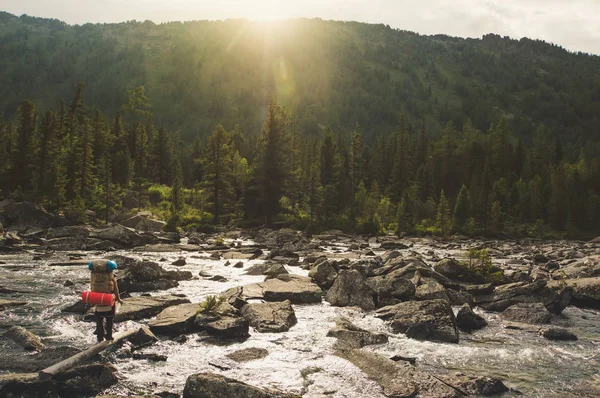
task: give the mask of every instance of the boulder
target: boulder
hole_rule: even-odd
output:
[[[181,257],[179,258],[173,262],[172,261],[172,265],[179,266],[183,266],[187,264],[186,261],[185,257]]]
[[[406,279],[389,277],[384,275],[385,276],[379,276],[367,278],[366,283],[372,289],[375,294],[377,307],[380,307],[392,305],[411,299],[415,294],[416,289],[412,282]]]
[[[158,263],[145,261],[130,264],[118,277],[118,282],[120,291],[135,292],[139,292],[169,289],[178,286],[178,281],[192,279],[192,274],[188,271],[165,271]]]
[[[157,315],[156,319],[151,320],[148,325],[153,333],[161,335],[177,336],[186,333],[192,333],[198,330],[194,322],[196,316],[201,307],[201,303],[188,303],[166,308]]]
[[[513,283],[496,287],[492,293],[485,295],[476,296],[476,300],[479,306],[490,311],[503,311],[512,305],[519,303],[543,303],[549,311],[555,314],[560,314],[569,303],[570,291],[566,289],[559,293],[546,286],[546,281],[539,280],[531,283],[521,282]]]
[[[163,296],[157,296],[153,297],[141,296],[126,298],[124,299],[119,311],[115,316],[115,322],[121,322],[129,320],[137,320],[150,318],[156,316],[166,308],[172,306],[191,302],[188,299],[171,295],[165,295]],[[89,313],[85,316],[87,320],[93,320],[93,313]]]
[[[119,225],[112,225],[107,228],[96,230],[90,233],[89,237],[103,240],[107,240],[127,247],[138,246],[154,243],[156,242],[156,238],[152,235],[146,235],[138,234],[135,230]]]
[[[258,388],[230,378],[221,375],[210,373],[200,373],[191,375],[187,378],[183,393],[183,398],[229,398],[233,397],[256,398],[299,398],[299,396],[282,393]]]
[[[132,346],[132,349],[136,349],[147,346],[153,344],[159,340],[146,325],[142,325],[135,334],[131,336],[127,339]]]
[[[409,246],[397,241],[388,241],[381,243],[381,244],[379,248],[382,250],[404,250],[409,248]]]
[[[17,202],[4,205],[4,213],[10,226],[7,229],[15,231],[23,231],[29,228],[46,228],[63,226],[68,224],[67,220],[49,213],[40,206],[27,202]]]
[[[571,298],[571,304],[578,307],[600,309],[600,277],[595,277],[593,278],[569,279],[565,280],[548,282],[549,286],[558,291],[560,291],[566,286],[570,289],[572,289]]]
[[[415,298],[418,300],[426,300],[441,299],[445,300],[450,301],[449,297],[444,286],[432,278],[420,278],[417,287],[416,285]]]
[[[390,306],[384,307],[378,310],[375,316],[382,319],[390,321],[390,325],[394,333],[405,333],[408,337],[420,340],[426,340],[458,343],[459,339],[456,320],[448,301],[436,299],[438,300],[415,301],[405,302]]]
[[[451,305],[458,305],[469,304],[470,306],[474,306],[476,302],[472,294],[466,291],[461,290],[447,289],[446,293]]]
[[[54,378],[47,380],[43,380],[39,378],[37,373],[14,373],[0,374],[0,396],[5,397],[43,397],[58,396],[62,397],[89,396],[93,396],[117,383],[116,370],[112,365],[96,363],[78,367],[68,371],[58,374]]]
[[[375,292],[366,284],[366,279],[359,271],[353,270],[341,270],[331,289],[327,293],[325,298],[332,306],[357,306],[367,311],[372,310],[376,308],[374,298]]]
[[[151,219],[141,214],[140,213],[118,223],[126,227],[131,228],[142,231],[151,232],[161,232],[166,224],[164,221]]]
[[[545,324],[550,322],[552,318],[552,315],[542,303],[519,303],[509,307],[501,313],[501,317],[509,321],[536,324]]]
[[[249,304],[244,306],[241,310],[241,314],[248,322],[250,326],[254,327],[259,332],[281,332],[288,331],[290,327],[298,323],[290,301],[287,300],[282,302],[265,303]]]
[[[348,319],[341,317],[335,319],[336,325],[327,333],[327,337],[334,337],[338,339],[336,346],[340,349],[361,348],[367,345],[388,343],[388,337],[383,334],[378,334],[370,332],[364,329],[359,328],[353,324]]]
[[[576,335],[566,329],[557,327],[548,328],[540,330],[540,335],[547,339],[551,340],[566,341],[577,341],[578,339]]]
[[[460,392],[428,373],[403,361],[397,362],[372,352],[355,349],[339,351],[335,354],[347,360],[357,367],[366,374],[368,378],[373,380],[382,387],[384,395],[391,397],[407,397],[452,398],[464,397]]]
[[[206,323],[203,328],[209,334],[217,337],[226,338],[245,338],[249,337],[249,324],[246,319],[237,317],[224,316],[212,321]],[[196,325],[201,326],[203,322],[199,322],[197,316],[196,321]]]
[[[280,249],[275,249],[271,251],[267,257],[269,259],[273,259],[278,258],[283,260],[281,261],[298,261],[300,256],[296,253],[290,250]]]
[[[501,380],[489,377],[481,376],[469,376],[459,373],[453,373],[451,374],[439,375],[438,378],[448,385],[468,396],[491,396],[501,394],[509,390]]]
[[[269,354],[267,350],[262,348],[258,348],[252,347],[254,348],[249,348],[238,350],[226,355],[227,357],[236,362],[248,362],[254,360],[265,358]]]
[[[269,279],[264,282],[247,285],[229,290],[223,294],[228,297],[232,294],[238,294],[241,299],[262,299],[268,301],[282,301],[289,300],[292,304],[315,303],[320,303],[323,293],[319,286],[313,283],[310,278],[292,274],[280,274],[275,278]]]
[[[373,257],[371,258],[364,258],[353,261],[349,264],[349,268],[357,270],[367,277],[375,275],[377,269],[379,269],[384,265],[380,257]]]
[[[456,316],[456,321],[458,328],[462,331],[469,333],[475,330],[478,330],[486,326],[487,326],[487,321],[482,317],[474,312],[473,311],[469,304],[464,304],[458,312]]]
[[[459,279],[465,275],[465,268],[456,260],[452,258],[445,258],[434,265],[434,270],[439,273],[451,279]]]
[[[39,337],[20,326],[13,326],[6,331],[3,335],[4,337],[9,338],[20,345],[26,350],[35,351],[42,351],[45,347],[42,343]]]
[[[265,275],[271,277],[275,277],[280,274],[287,274],[289,273],[281,263],[267,261],[260,264],[256,264],[246,269],[245,275]]]
[[[318,261],[310,270],[308,276],[318,285],[322,288],[326,289],[330,288],[333,284],[338,275],[337,271],[332,265],[330,261]]]

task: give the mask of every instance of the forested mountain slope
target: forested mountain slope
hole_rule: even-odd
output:
[[[40,111],[57,108],[57,99],[71,97],[78,80],[86,83],[86,103],[108,114],[116,113],[127,99],[126,90],[143,85],[152,108],[155,122],[172,130],[181,130],[183,137],[208,136],[218,122],[229,130],[237,123],[246,134],[256,134],[260,131],[270,93],[275,93],[279,103],[293,111],[300,134],[321,134],[325,126],[348,133],[358,122],[368,143],[375,133],[388,134],[397,130],[401,111],[405,112],[409,131],[416,132],[425,118],[432,136],[438,135],[449,120],[459,127],[469,118],[475,127],[483,131],[503,115],[508,116],[516,135],[529,140],[540,123],[546,124],[548,133],[578,147],[588,140],[597,141],[600,129],[600,57],[570,53],[557,46],[527,39],[515,40],[487,34],[482,40],[420,35],[380,25],[301,19],[270,23],[258,23],[239,20],[155,24],[149,21],[114,24],[90,24],[70,26],[60,21],[0,13],[0,110],[5,119],[13,119],[20,102],[31,99]]]

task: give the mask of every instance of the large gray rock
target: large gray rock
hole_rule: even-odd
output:
[[[410,299],[414,297],[416,289],[411,280],[385,276],[379,276],[367,278],[366,283],[374,292],[376,296],[376,303],[377,307],[393,305]]]
[[[381,386],[385,395],[389,397],[454,398],[465,396],[457,390],[441,381],[428,373],[403,361],[396,362],[372,352],[355,349],[349,350],[339,351],[335,354],[347,360],[363,371],[367,376]]]
[[[260,359],[267,357],[269,353],[266,349],[254,347],[238,350],[226,355],[230,359],[236,362],[247,362]]]
[[[271,277],[275,277],[281,274],[287,274],[289,273],[285,268],[283,264],[277,262],[267,261],[260,264],[256,264],[248,268],[245,273],[247,275],[265,275]]]
[[[223,294],[228,297],[233,294],[238,296],[242,299],[262,299],[268,301],[282,301],[289,300],[292,304],[315,303],[320,303],[323,295],[323,292],[320,287],[312,282],[310,278],[292,274],[280,274],[275,278],[269,279],[264,282],[247,285],[229,290]]]
[[[417,285],[415,293],[415,298],[418,300],[426,300],[441,299],[446,300],[450,302],[450,299],[444,286],[432,278],[420,278]]]
[[[247,304],[241,310],[242,316],[248,321],[250,326],[255,328],[259,332],[281,332],[288,331],[291,327],[297,323],[296,315],[290,301],[288,300],[282,302]]]
[[[509,321],[536,324],[545,324],[550,322],[552,318],[552,315],[542,303],[519,303],[509,307],[501,313],[501,317]]]
[[[565,280],[548,282],[549,286],[558,291],[567,286],[572,289],[571,304],[578,307],[600,309],[600,277],[596,277],[592,278],[570,279]]]
[[[366,279],[358,270],[341,270],[331,289],[327,293],[325,298],[331,305],[344,307],[345,306],[357,306],[367,311],[375,309],[374,292],[366,283]]]
[[[520,303],[543,303],[550,312],[556,314],[560,314],[569,303],[570,295],[570,289],[565,289],[559,293],[546,286],[546,281],[540,280],[531,283],[519,282],[496,287],[491,294],[476,296],[476,300],[479,306],[490,311],[503,311],[512,305]]]
[[[236,380],[221,375],[210,373],[200,373],[191,375],[187,378],[183,393],[183,398],[231,398],[235,397],[244,398],[300,398],[299,396],[261,389]]]
[[[164,221],[151,219],[142,214],[138,214],[118,223],[126,227],[131,228],[142,231],[151,232],[160,232],[166,224]]]
[[[3,365],[1,366],[2,370],[8,370],[14,372],[36,372],[70,357],[80,352],[80,350],[76,348],[67,346],[62,346],[58,347],[50,347],[43,350],[32,355],[23,355],[23,353],[19,353],[14,355],[2,355]]]
[[[489,377],[481,376],[469,376],[459,373],[453,373],[451,374],[439,375],[438,378],[448,385],[460,391],[467,396],[494,396],[509,391],[508,389],[501,380]]]
[[[386,335],[373,333],[358,327],[351,323],[348,319],[341,317],[335,319],[336,325],[328,331],[327,336],[330,337],[334,337],[338,339],[336,346],[340,349],[362,348],[367,345],[388,343],[388,338]]]
[[[57,375],[53,378],[48,380],[41,380],[36,373],[14,373],[0,374],[0,396],[5,397],[48,397],[52,396],[67,397],[74,397],[93,396],[118,382],[116,375],[116,368],[107,364],[96,363],[82,366],[81,366]]]
[[[46,228],[63,226],[68,224],[67,220],[49,213],[40,206],[27,202],[20,202],[16,203],[9,203],[4,206],[4,213],[10,225],[8,230],[19,231],[23,231],[29,228]]]
[[[465,275],[465,269],[457,260],[450,258],[445,258],[434,265],[434,270],[439,273],[451,279],[459,279]]]
[[[121,322],[129,320],[137,320],[150,318],[156,316],[166,308],[172,306],[180,304],[188,303],[191,301],[181,297],[170,295],[164,295],[162,296],[149,297],[143,296],[125,298],[118,312],[115,316],[115,322]],[[88,313],[85,319],[92,320],[93,318],[93,313]]]
[[[188,271],[165,271],[158,263],[144,261],[131,264],[118,276],[118,283],[120,291],[135,292],[143,292],[157,290],[163,290],[172,288],[178,286],[178,281],[192,279],[192,274]]]
[[[469,333],[475,330],[478,330],[486,326],[487,326],[487,321],[479,315],[474,312],[468,304],[464,304],[461,308],[457,314],[456,319],[457,325],[459,329],[465,332]]]
[[[194,320],[201,307],[201,303],[188,303],[170,307],[169,307],[164,310],[154,319],[149,322],[148,325],[154,334],[176,336],[183,334],[198,331],[198,329],[195,325]]]
[[[231,338],[235,339],[240,338],[245,338],[249,337],[249,324],[247,320],[240,317],[222,316],[215,320],[207,323],[203,327],[206,332],[214,336],[224,338]],[[200,325],[203,323],[198,321],[200,314],[196,319],[196,324]]]
[[[87,238],[93,230],[91,227],[84,225],[74,225],[72,226],[68,226],[53,228],[48,229],[46,233],[46,238],[48,239],[63,238],[68,237]]]
[[[103,229],[95,230],[90,233],[89,237],[103,240],[107,240],[127,247],[138,246],[155,243],[157,238],[149,234],[138,234],[135,230],[119,225],[113,225]]]
[[[578,337],[573,333],[563,328],[555,327],[543,329],[538,333],[545,338],[550,340],[567,341],[577,341]]]
[[[333,266],[330,261],[318,261],[310,270],[308,276],[313,279],[314,282],[322,288],[326,289],[330,288],[333,284],[338,275],[337,271]]]
[[[20,345],[26,350],[39,351],[43,350],[45,347],[38,336],[32,333],[24,328],[20,326],[13,326],[6,331],[3,335],[4,337],[9,338]]]
[[[382,319],[390,321],[390,326],[395,333],[405,333],[408,337],[420,340],[427,340],[458,343],[459,337],[456,321],[456,319],[447,300],[437,300],[413,301],[400,303],[393,306],[384,307],[378,310],[375,316]]]

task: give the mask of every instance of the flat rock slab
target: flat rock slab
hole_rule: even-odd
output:
[[[28,303],[25,301],[10,300],[0,299],[0,310],[5,310],[5,309],[14,307],[27,305]]]
[[[545,324],[550,322],[552,318],[552,315],[542,303],[520,303],[511,306],[501,313],[501,317],[509,321],[536,324]]]
[[[252,386],[234,379],[229,378],[221,375],[210,373],[200,373],[189,376],[186,382],[183,394],[183,398],[223,398],[227,397],[262,398],[300,398],[300,396],[271,391]]]
[[[386,335],[373,333],[361,328],[359,328],[353,324],[348,319],[341,317],[335,319],[336,325],[328,331],[327,336],[330,337],[334,337],[338,338],[337,347],[341,349],[360,348],[368,345],[388,343],[388,338]]]
[[[0,369],[5,370],[9,370],[15,372],[36,372],[77,354],[81,351],[73,347],[63,346],[61,347],[53,347],[47,348],[40,352],[32,355],[28,355],[18,354],[6,356],[2,356],[4,364],[0,366]]]
[[[320,303],[323,293],[320,287],[312,282],[309,278],[297,275],[287,274],[281,274],[275,278],[259,283],[247,285],[229,290],[223,294],[227,297],[232,292],[242,292],[238,295],[243,299],[262,299],[268,301],[282,301],[289,300],[292,304],[315,303]]]
[[[287,300],[283,302],[261,303],[245,305],[241,310],[242,316],[248,321],[250,326],[254,327],[259,332],[267,333],[272,332],[283,332],[287,331],[298,322],[290,301]]]
[[[504,384],[501,380],[489,377],[481,376],[469,376],[459,373],[450,374],[437,376],[438,378],[448,385],[460,391],[469,396],[488,396],[501,394],[510,390]]]
[[[119,311],[115,316],[115,322],[121,322],[129,320],[136,320],[154,317],[164,310],[165,308],[179,304],[190,303],[190,299],[169,295],[165,295],[161,296],[149,297],[141,296],[128,298],[124,299]]]
[[[391,306],[383,307],[377,311],[376,317],[386,320],[390,320],[392,330],[396,333],[404,333],[409,337],[421,340],[426,340],[458,343],[459,337],[457,328],[456,319],[448,302],[444,300],[438,300],[416,301],[405,302]]]
[[[236,362],[247,362],[264,358],[269,355],[268,350],[261,348],[249,348],[245,349],[238,350],[226,355],[230,359]]]
[[[345,351],[339,351],[335,354],[349,361],[360,369],[371,379],[381,386],[385,395],[390,397],[399,398],[419,397],[436,398],[454,398],[463,397],[464,395],[454,388],[442,382],[428,373],[405,362],[396,362],[374,353],[367,351],[353,349]]]
[[[182,334],[189,333],[196,331],[194,323],[195,318],[198,312],[201,308],[202,304],[198,303],[186,303],[166,308],[161,312],[160,312],[157,317],[149,322],[148,325],[153,333],[172,336],[177,336]]]

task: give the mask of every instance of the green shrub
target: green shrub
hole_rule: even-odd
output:
[[[200,308],[198,312],[199,313],[214,313],[219,304],[220,304],[226,299],[222,296],[210,295],[206,297],[206,299],[201,304]]]

